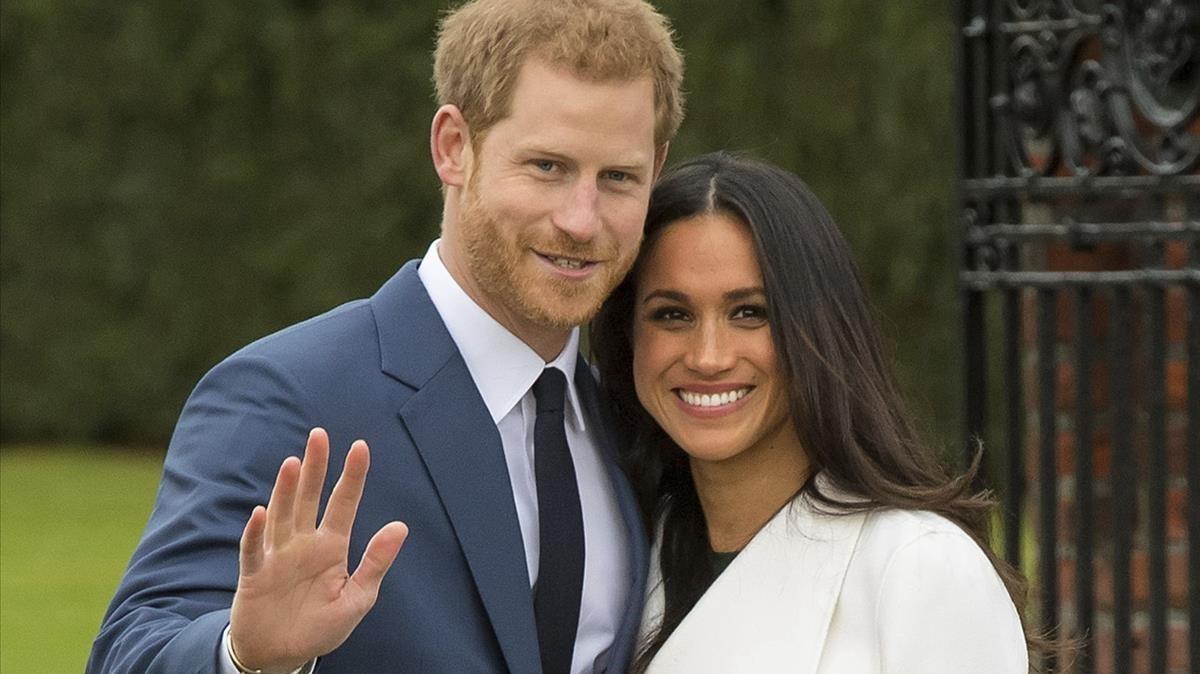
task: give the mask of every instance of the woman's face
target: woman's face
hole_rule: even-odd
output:
[[[695,461],[716,462],[763,453],[797,451],[798,443],[788,410],[788,391],[774,350],[762,277],[748,226],[727,214],[703,214],[667,225],[647,253],[638,280],[633,322],[634,380],[639,401],[662,428]]]

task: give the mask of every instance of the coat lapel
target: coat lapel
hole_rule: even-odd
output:
[[[399,416],[418,450],[434,484],[460,544],[509,671],[540,672],[534,614],[521,533],[500,437],[468,370],[418,278],[415,263],[407,264],[372,300],[380,331],[381,365],[385,372],[417,390],[399,408]]]
[[[631,574],[629,596],[625,614],[617,631],[606,662],[599,670],[613,672],[625,672],[631,659],[637,629],[641,619],[648,563],[647,536],[632,488],[619,465],[616,441],[613,436],[614,427],[600,402],[595,379],[588,365],[581,356],[577,361],[575,377],[576,388],[591,422],[599,426],[595,436],[600,444],[599,449],[616,497],[629,542],[629,555]]]
[[[865,518],[863,513],[828,515],[815,511],[804,496],[782,510],[759,532],[696,604],[654,658],[649,673],[686,672],[699,674],[738,671],[788,671],[806,674],[817,672],[832,615]],[[652,556],[651,591],[647,606],[647,625],[657,624],[664,609],[656,549]]]

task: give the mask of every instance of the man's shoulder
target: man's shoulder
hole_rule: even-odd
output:
[[[289,396],[305,390],[310,393],[331,390],[345,391],[352,381],[360,381],[372,371],[378,372],[379,351],[374,322],[368,300],[356,300],[260,338],[225,357],[211,368],[198,383],[193,397],[214,389],[224,395],[245,396],[249,400],[262,398],[268,392],[290,391]]]
[[[399,321],[417,318],[412,291],[421,284],[415,272],[415,265],[408,264],[401,268],[371,297],[353,300],[253,341],[229,357],[242,356],[291,359],[298,357],[309,359],[316,353],[326,356],[365,349],[378,351],[380,312],[387,314],[382,320]]]
[[[406,265],[369,298],[356,299],[257,339],[226,357],[215,369],[235,363],[249,361],[288,371],[293,375],[362,372],[364,368],[378,370],[382,360],[382,352],[388,345],[389,332],[394,337],[396,325],[406,325],[410,334],[430,334],[425,311],[419,299],[423,295],[412,292],[421,286],[413,265]],[[399,340],[411,343],[413,339],[403,337]]]
[[[307,351],[314,348],[320,349],[330,347],[346,340],[357,341],[375,333],[375,322],[368,298],[351,301],[320,314],[291,325],[259,338],[235,352],[229,357],[252,356],[274,358],[307,355]]]

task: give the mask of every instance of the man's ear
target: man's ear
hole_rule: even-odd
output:
[[[657,147],[655,151],[654,162],[653,182],[656,181],[661,173],[663,167],[668,153],[670,141],[668,141]]]
[[[448,104],[440,107],[435,114],[431,127],[430,144],[432,158],[435,170],[444,186],[454,186],[461,187],[465,185],[472,158],[469,127],[459,107]]]

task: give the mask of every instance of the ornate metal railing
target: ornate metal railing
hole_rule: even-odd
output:
[[[1005,556],[1026,570],[1036,590],[1036,621],[1080,645],[1074,653],[1055,651],[1044,664],[1054,672],[1200,672],[1200,172],[1200,0],[958,0],[962,258],[960,278],[964,301],[966,434],[983,440],[989,455],[987,482],[1003,493]]]

